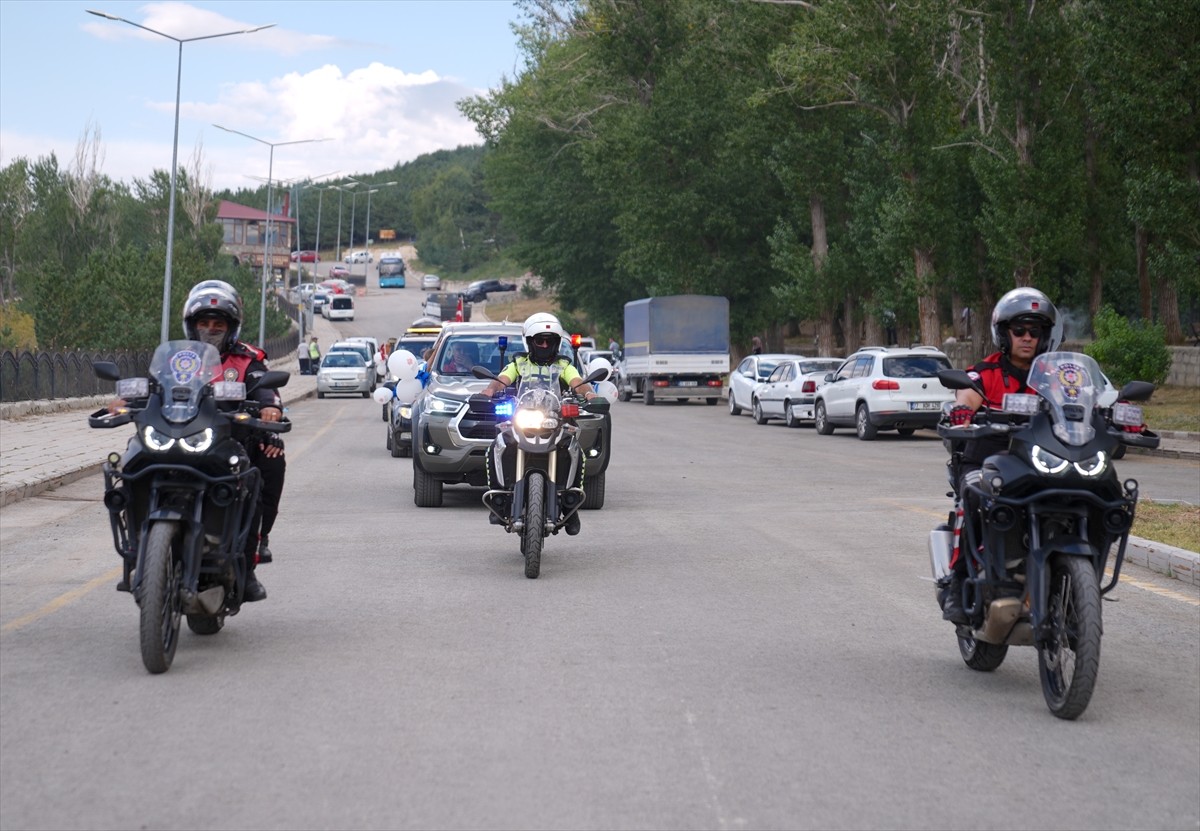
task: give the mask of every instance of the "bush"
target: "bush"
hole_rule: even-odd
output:
[[[1097,361],[1115,386],[1119,388],[1133,380],[1148,381],[1159,386],[1165,381],[1171,364],[1171,353],[1167,346],[1164,327],[1160,324],[1147,324],[1142,321],[1132,322],[1116,313],[1112,307],[1105,306],[1094,319],[1095,340],[1087,348],[1087,353]]]

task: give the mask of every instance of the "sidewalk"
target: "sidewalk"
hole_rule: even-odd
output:
[[[0,507],[39,494],[100,471],[103,461],[111,451],[123,449],[128,436],[124,430],[91,429],[87,424],[87,414],[109,403],[113,396],[99,396],[94,398],[0,404]],[[1131,536],[1127,552],[1127,561],[1194,585],[1200,585],[1200,554]],[[1178,459],[1200,460],[1200,433],[1163,432],[1159,449],[1151,451],[1132,448],[1128,451]],[[288,385],[281,390],[285,404],[311,397],[316,393],[316,377],[300,375],[297,356],[293,353],[272,362],[272,368],[292,372]],[[338,332],[329,321],[317,316],[312,327],[321,343],[326,346],[338,340]]]

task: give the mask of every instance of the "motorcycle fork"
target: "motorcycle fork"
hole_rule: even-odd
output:
[[[545,456],[546,464],[535,467],[526,463],[526,452],[518,447],[516,457],[516,469],[512,501],[512,530],[521,531],[524,526],[524,512],[528,480],[525,473],[530,469],[540,469],[545,475],[544,515],[543,520],[544,525],[554,523],[559,513],[559,493],[555,478],[557,471],[557,454],[555,449]],[[555,525],[556,532],[559,526]]]
[[[1027,584],[1031,623],[1036,641],[1044,642],[1056,636],[1054,632],[1046,630],[1046,616],[1050,601],[1050,561],[1053,556],[1080,556],[1088,558],[1095,569],[1102,568],[1095,548],[1087,542],[1088,528],[1087,510],[1082,508],[1071,509],[1055,508],[1054,515],[1068,514],[1075,517],[1075,533],[1058,535],[1043,542],[1043,520],[1034,506],[1030,506],[1028,517],[1029,548],[1027,562]]]

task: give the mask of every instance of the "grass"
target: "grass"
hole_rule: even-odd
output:
[[[1200,506],[1183,503],[1164,503],[1141,500],[1138,504],[1132,533],[1136,536],[1195,552],[1200,552]]]
[[[1146,423],[1155,431],[1175,431],[1200,432],[1200,389],[1187,387],[1165,386],[1156,389],[1150,401],[1141,403]]]

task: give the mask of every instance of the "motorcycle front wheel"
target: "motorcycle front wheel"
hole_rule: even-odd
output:
[[[181,604],[182,566],[173,553],[173,542],[180,530],[177,522],[156,522],[151,526],[146,538],[146,547],[143,560],[144,573],[140,588],[140,643],[143,662],[148,671],[155,674],[163,673],[170,668],[178,643],[181,627]]]
[[[1082,714],[1089,704],[1098,674],[1102,628],[1099,583],[1092,563],[1080,557],[1057,556],[1050,563],[1050,592],[1045,624],[1051,631],[1051,640],[1038,644],[1039,673],[1045,699],[1052,714],[1062,719],[1073,720]]]
[[[544,503],[545,493],[545,477],[540,470],[529,471],[525,481],[525,492],[524,526],[522,533],[522,551],[525,561],[525,576],[530,579],[536,579],[540,572],[540,562],[544,539],[545,509]]]

